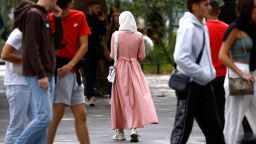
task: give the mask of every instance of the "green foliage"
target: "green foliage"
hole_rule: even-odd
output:
[[[148,27],[153,28],[155,33],[151,38],[153,37],[154,42],[155,46],[154,50],[150,52],[147,56],[146,60],[143,62],[146,64],[152,63],[153,64],[160,63],[164,64],[160,67],[170,72],[172,67],[167,68],[167,63],[173,63],[173,57],[172,59],[175,43],[175,33],[173,32],[174,22],[173,24],[174,19],[177,19],[173,13],[176,12],[182,12],[186,9],[185,1],[183,0],[133,0],[131,1],[121,1],[121,10],[128,10],[132,12],[136,17],[142,17],[145,21],[145,26]],[[156,71],[156,65],[145,65],[144,69],[146,73],[149,72]],[[166,23],[168,20],[170,24],[167,27]],[[161,70],[161,72],[167,72]]]

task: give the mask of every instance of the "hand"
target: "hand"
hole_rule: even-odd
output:
[[[49,86],[49,81],[47,77],[45,77],[43,78],[38,80],[38,84],[40,88],[45,89],[47,90]]]
[[[56,5],[54,9],[53,8],[53,13],[54,17],[61,17],[62,15],[62,9],[58,6]]]
[[[106,59],[110,62],[112,62],[113,61],[110,56],[110,53],[109,52],[105,52],[104,55]]]
[[[103,15],[98,17],[101,22],[102,20],[102,22],[106,20],[106,17],[103,13]]]
[[[255,78],[250,74],[242,74],[242,76],[241,77],[246,80],[250,82],[254,82],[255,80]]]
[[[58,70],[57,74],[59,77],[63,77],[72,70],[73,66],[69,65],[71,64],[67,64],[65,65],[59,69]]]

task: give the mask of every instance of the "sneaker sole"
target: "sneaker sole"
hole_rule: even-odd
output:
[[[126,139],[118,139],[120,140],[116,140],[119,141],[126,141]]]
[[[133,134],[129,136],[131,137],[130,143],[131,142],[139,142],[139,138],[138,140],[139,135],[137,134]]]
[[[112,138],[112,140],[117,141],[126,141],[126,140],[125,136],[123,139],[119,139],[115,137],[116,138]]]
[[[95,107],[95,104],[89,104],[89,106],[94,107]]]
[[[112,140],[117,141],[126,141],[126,139],[113,139],[112,137]]]

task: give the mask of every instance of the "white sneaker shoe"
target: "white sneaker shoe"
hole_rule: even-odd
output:
[[[113,135],[112,139],[114,140],[121,141],[125,141],[126,139],[124,133],[115,132],[117,133]]]
[[[96,97],[94,96],[90,98],[89,102],[89,106],[94,107],[95,105]]]
[[[139,140],[139,136],[137,131],[135,130],[137,129],[132,129],[131,132],[130,136],[131,138],[130,142],[138,142]]]

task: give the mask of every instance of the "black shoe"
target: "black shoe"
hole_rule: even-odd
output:
[[[138,142],[139,140],[139,136],[136,130],[134,129],[133,128],[130,136],[131,138],[130,142]]]

